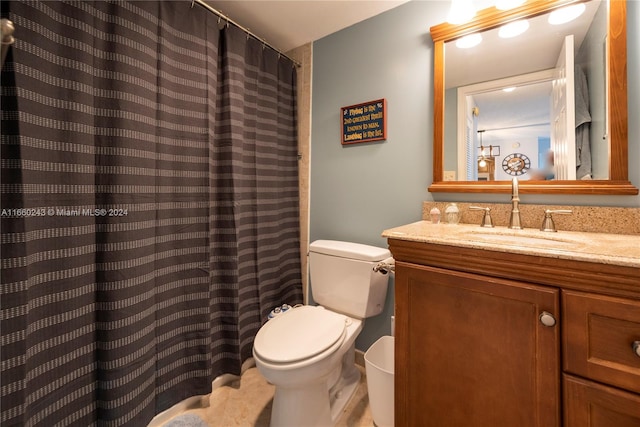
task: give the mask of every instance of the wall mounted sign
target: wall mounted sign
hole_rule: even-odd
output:
[[[377,100],[341,108],[342,140],[342,145],[377,141],[386,139],[386,99]]]

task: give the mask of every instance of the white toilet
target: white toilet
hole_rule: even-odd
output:
[[[271,427],[333,426],[358,385],[361,375],[354,362],[355,339],[362,329],[364,318],[375,316],[383,311],[389,276],[372,268],[392,255],[387,249],[353,243],[325,240],[318,240],[310,244],[309,261],[313,299],[322,306],[303,306],[289,310],[265,323],[255,337],[253,354],[258,370],[275,388],[271,419]]]

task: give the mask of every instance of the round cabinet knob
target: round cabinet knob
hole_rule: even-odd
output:
[[[551,313],[544,311],[540,314],[539,319],[542,324],[547,327],[553,327],[556,323],[556,319]]]
[[[640,357],[640,340],[637,340],[632,343],[633,352],[634,351],[636,355],[636,356]]]

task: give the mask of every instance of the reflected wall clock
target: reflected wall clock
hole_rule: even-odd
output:
[[[525,174],[529,169],[531,164],[529,159],[526,155],[518,153],[512,153],[505,157],[502,163],[503,170],[510,175],[517,176]]]

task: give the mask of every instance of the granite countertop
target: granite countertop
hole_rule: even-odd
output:
[[[413,223],[385,230],[381,237],[410,241],[471,248],[552,258],[565,259],[640,268],[640,236],[615,234],[568,231],[544,232],[534,229],[513,230],[506,227],[485,228],[470,224],[433,224],[426,220]]]

